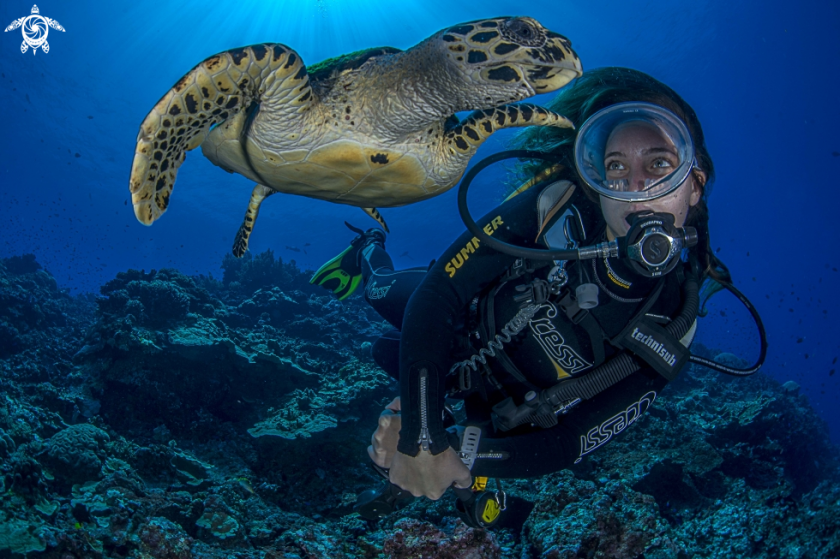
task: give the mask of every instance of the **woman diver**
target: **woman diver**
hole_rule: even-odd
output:
[[[397,330],[387,333],[373,345],[374,360],[400,382],[400,394],[382,415],[367,452],[392,485],[361,499],[359,511],[375,517],[410,495],[437,499],[454,486],[463,510],[476,502],[470,489],[475,479],[534,477],[567,468],[609,441],[637,420],[688,361],[702,362],[687,350],[695,334],[699,285],[708,279],[730,288],[730,273],[710,248],[707,201],[715,170],[694,110],[672,89],[643,73],[626,68],[605,68],[587,72],[548,105],[577,124],[578,130],[534,128],[517,137],[520,149],[539,150],[541,160],[523,167],[530,180],[476,223],[465,212],[466,186],[462,184],[460,203],[468,229],[429,268],[394,271],[380,229],[361,232],[348,249],[318,270],[312,281],[345,297],[363,280],[366,299]],[[472,523],[487,526],[486,508],[479,504]],[[763,361],[763,355],[752,369],[723,371],[751,375]],[[517,151],[510,154],[531,157],[533,152]],[[470,182],[481,163],[463,181]]]

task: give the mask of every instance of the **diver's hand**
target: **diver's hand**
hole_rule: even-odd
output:
[[[397,451],[397,446],[401,427],[400,400],[398,396],[389,404],[379,417],[378,428],[373,434],[371,440],[371,444],[367,450],[372,461],[377,465],[386,469],[390,469],[393,458]]]
[[[451,447],[436,456],[421,449],[416,458],[398,452],[394,455],[389,473],[390,481],[416,497],[424,496],[432,500],[438,500],[453,483],[460,488],[471,488],[472,480],[470,472]]]

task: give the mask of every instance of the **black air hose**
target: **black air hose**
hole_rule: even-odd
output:
[[[671,335],[677,339],[681,339],[688,333],[695,321],[699,310],[699,282],[697,278],[691,275],[687,275],[684,284],[683,292],[685,299],[683,306],[679,315],[663,328]]]
[[[568,380],[545,390],[543,394],[547,401],[554,406],[579,398],[583,400],[589,399],[627,377],[631,374],[641,369],[641,365],[630,353],[625,351],[600,366],[589,373],[578,378]],[[695,277],[688,275],[683,285],[684,302],[679,315],[664,327],[668,334],[680,340],[688,333],[696,318],[699,306],[699,282]]]
[[[494,424],[502,431],[506,431],[526,423],[536,423],[546,428],[555,425],[554,410],[559,407],[571,406],[573,402],[589,399],[641,369],[641,365],[631,353],[624,351],[585,375],[562,382],[541,392],[538,400],[531,400],[530,405],[514,406],[508,404],[495,410]],[[699,307],[699,281],[693,276],[689,274],[683,284],[684,303],[677,317],[664,327],[668,334],[681,340],[688,332],[695,321]],[[551,417],[542,417],[551,413]]]

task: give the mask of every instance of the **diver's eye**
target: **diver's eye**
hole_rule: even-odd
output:
[[[670,172],[674,167],[671,162],[666,159],[662,158],[656,158],[651,164],[651,170],[656,174],[666,174]]]
[[[625,168],[621,162],[614,160],[615,161],[610,161],[605,164],[606,171],[611,171],[615,172],[624,170]]]

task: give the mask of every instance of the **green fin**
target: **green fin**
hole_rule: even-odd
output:
[[[320,267],[313,276],[309,283],[321,286],[335,294],[339,300],[343,300],[354,292],[362,281],[362,270],[358,263],[358,246],[351,245],[341,253]]]

